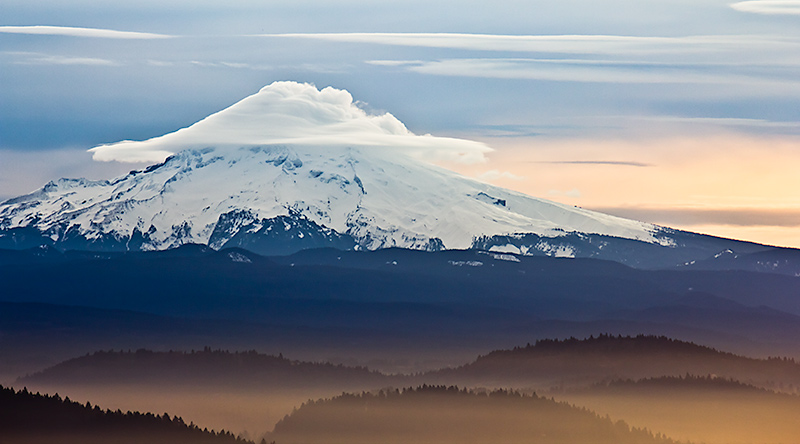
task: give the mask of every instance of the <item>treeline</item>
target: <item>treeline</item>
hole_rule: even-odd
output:
[[[502,350],[494,351],[485,356],[478,357],[481,359],[512,355],[539,353],[575,351],[583,351],[602,352],[625,353],[641,351],[665,351],[697,354],[737,356],[731,353],[722,352],[710,347],[699,345],[692,342],[683,341],[664,336],[648,335],[625,336],[621,335],[600,334],[596,336],[592,335],[582,339],[572,337],[564,339],[541,339],[532,344],[528,343],[525,347],[515,347],[510,350]]]
[[[45,395],[31,393],[26,389],[18,390],[0,386],[0,443],[29,444],[131,444],[149,443],[154,444],[242,444],[251,443],[223,430],[218,432],[201,429],[193,424],[187,424],[179,417],[172,417],[168,414],[158,415],[147,413],[104,410],[89,403],[81,404],[56,395]]]
[[[378,442],[389,444],[413,442],[435,442],[440,444],[501,442],[514,443],[562,444],[580,442],[590,442],[596,444],[659,444],[674,443],[671,439],[644,429],[632,428],[622,421],[613,421],[607,417],[601,417],[591,411],[534,395],[527,395],[508,390],[480,391],[461,389],[455,386],[422,385],[418,387],[341,395],[333,398],[307,402],[298,409],[277,423],[270,438],[281,444],[304,443],[308,444],[339,443],[363,444]]]
[[[679,390],[689,390],[699,395],[712,391],[717,392],[748,392],[792,397],[800,400],[800,397],[777,392],[741,382],[734,379],[709,375],[702,376],[687,374],[682,376],[665,376],[635,380],[631,379],[621,379],[595,384],[587,388],[571,390],[572,393],[591,392],[601,393],[606,392],[622,392],[641,389],[648,390],[663,390],[674,393]]]
[[[69,360],[34,374],[19,379],[20,383],[37,383],[77,384],[88,383],[131,384],[142,383],[153,384],[166,383],[179,386],[206,384],[225,387],[240,386],[250,388],[265,387],[309,387],[336,384],[344,389],[349,385],[362,388],[366,385],[391,385],[393,378],[363,367],[351,367],[326,363],[305,362],[287,359],[281,355],[277,356],[262,354],[255,351],[235,352],[216,350],[207,347],[202,350],[186,352],[178,351],[159,352],[142,349],[134,351],[101,351]]]
[[[452,369],[446,369],[425,375],[425,382],[472,385],[533,387],[574,387],[621,379],[641,379],[665,376],[679,376],[687,374],[702,375],[709,374],[779,391],[794,392],[800,384],[800,365],[792,359],[784,358],[755,359],[741,356],[700,345],[663,336],[644,335],[628,336],[602,334],[582,339],[543,339],[522,347],[494,351],[478,357],[474,362]]]

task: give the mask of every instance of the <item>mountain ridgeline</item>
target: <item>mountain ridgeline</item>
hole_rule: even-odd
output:
[[[429,375],[428,380],[440,382],[451,381],[462,384],[504,387],[549,387],[555,390],[621,380],[635,380],[663,377],[680,377],[686,375],[714,375],[716,382],[729,379],[775,390],[785,390],[792,393],[800,391],[800,365],[792,359],[782,358],[754,359],[687,342],[660,336],[622,336],[600,335],[584,339],[544,340],[508,350],[498,350],[479,357],[473,362],[456,368],[440,370]]]
[[[250,351],[244,352],[229,352],[207,348],[199,351],[181,352],[174,351],[158,352],[142,349],[134,351],[100,351],[60,363],[43,371],[21,378],[17,383],[58,386],[79,385],[160,385],[166,387],[211,387],[230,390],[254,390],[331,387],[344,391],[360,390],[391,385],[398,379],[361,367],[349,367],[338,364],[305,362]]]
[[[699,381],[700,383],[734,381],[772,390],[800,392],[800,364],[789,358],[754,359],[687,342],[660,336],[622,336],[600,335],[584,339],[540,340],[523,347],[493,351],[459,367],[406,375],[389,375],[358,366],[300,361],[251,351],[239,352],[205,349],[191,352],[137,350],[133,351],[100,351],[71,359],[18,379],[16,384],[39,386],[106,385],[237,388],[251,390],[306,388],[331,388],[337,391],[353,391],[379,389],[383,387],[430,383],[471,387],[509,387],[566,390],[581,389],[595,385],[613,383],[619,386],[625,381],[648,380],[655,378],[681,378],[686,375],[714,375],[713,379]]]

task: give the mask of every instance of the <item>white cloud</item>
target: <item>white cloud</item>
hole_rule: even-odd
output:
[[[178,151],[189,148],[286,144],[318,146],[361,146],[399,149],[428,160],[453,160],[470,163],[485,161],[483,154],[492,150],[483,143],[460,139],[413,134],[400,121],[390,114],[370,115],[356,105],[349,92],[328,87],[320,90],[311,85],[292,82],[275,82],[243,100],[188,127],[166,135],[143,141],[124,141],[92,148],[93,158],[99,161],[139,162],[144,161],[157,162]]]
[[[674,54],[684,57],[688,54],[728,51],[740,53],[742,49],[756,48],[777,48],[789,45],[797,47],[798,42],[769,36],[739,35],[722,35],[671,37],[632,36],[616,35],[507,35],[485,34],[433,33],[292,33],[290,34],[261,34],[262,37],[322,40],[338,42],[358,43],[484,51],[558,53],[567,54],[623,54],[632,55]]]
[[[27,65],[74,65],[97,66],[119,66],[120,63],[112,60],[99,58],[85,57],[74,57],[58,55],[53,55],[35,54],[23,60],[15,62],[16,64]]]
[[[728,87],[728,91],[740,96],[748,94],[787,96],[800,94],[800,66],[790,69],[784,69],[778,74],[766,75],[762,72],[751,72],[746,69],[720,69],[715,65],[677,65],[631,61],[581,60],[563,59],[475,58],[445,59],[424,62],[414,61],[379,61],[384,65],[401,67],[409,71],[428,75],[506,79],[513,79],[570,82],[621,84],[685,84],[708,85],[707,94],[716,89]]]
[[[700,117],[690,117],[666,115],[658,116],[630,115],[624,116],[605,116],[613,118],[622,118],[630,120],[639,120],[657,122],[703,125],[711,125],[725,127],[743,127],[773,129],[778,130],[782,129],[793,130],[800,130],[800,122],[796,121],[775,121],[764,119],[740,118],[722,118]]]
[[[173,37],[168,35],[151,33],[124,31],[106,29],[56,26],[38,26],[0,26],[0,33],[8,33],[38,35],[51,35],[77,37],[101,38],[114,39],[160,39]]]
[[[364,62],[376,66],[387,66],[391,67],[398,66],[410,66],[424,64],[425,62],[421,60],[369,60]]]
[[[734,3],[730,5],[733,9],[744,12],[774,15],[800,15],[800,0],[754,0],[752,1],[745,1]]]
[[[171,67],[176,65],[176,63],[172,61],[157,60],[151,59],[146,61],[146,63],[151,66],[162,67]]]
[[[192,65],[204,67],[228,68],[245,69],[253,69],[253,66],[246,63],[228,62],[212,62],[192,60],[193,61],[188,62]]]

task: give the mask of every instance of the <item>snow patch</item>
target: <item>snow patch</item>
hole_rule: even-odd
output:
[[[552,244],[545,240],[541,240],[533,247],[536,249],[544,253],[549,256],[565,258],[575,258],[575,248],[569,245],[559,244]]]
[[[726,249],[714,255],[714,259],[719,258],[725,255],[735,254],[734,253],[734,251],[730,249]]]
[[[482,251],[481,253],[491,256],[493,259],[498,260],[513,262],[521,262],[520,259],[515,256],[511,254],[502,254],[491,252]]]
[[[520,247],[512,244],[501,245],[497,245],[490,247],[489,251],[494,252],[505,253],[522,254]]]
[[[452,260],[448,261],[448,263],[454,266],[458,266],[460,267],[464,266],[477,267],[483,266],[483,262],[479,261],[453,261]]]
[[[233,262],[240,263],[252,263],[252,261],[246,256],[240,253],[236,252],[230,252],[229,251],[228,256]]]

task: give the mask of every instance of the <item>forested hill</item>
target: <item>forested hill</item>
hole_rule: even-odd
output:
[[[602,335],[585,339],[541,340],[523,347],[495,351],[479,357],[473,362],[454,369],[445,369],[425,376],[428,381],[476,385],[525,387],[550,384],[555,385],[583,385],[615,379],[638,379],[664,376],[701,375],[715,375],[769,388],[777,381],[796,385],[800,384],[800,365],[791,359],[778,358],[760,359],[748,358],[692,343],[659,336],[623,336]]]
[[[361,367],[350,367],[325,363],[316,363],[291,360],[284,357],[262,354],[254,351],[234,352],[206,348],[200,351],[182,352],[176,351],[160,352],[141,349],[134,351],[100,351],[66,361],[39,372],[19,379],[19,383],[49,384],[166,384],[184,386],[194,386],[211,385],[219,387],[252,389],[259,388],[280,387],[284,388],[299,387],[303,388],[334,385],[342,390],[357,388],[378,388],[390,384],[395,378]]]
[[[249,442],[235,437],[231,433],[223,431],[217,433],[186,424],[180,417],[171,417],[167,414],[157,415],[146,413],[103,410],[88,403],[83,405],[55,395],[51,396],[31,393],[24,389],[20,391],[0,386],[0,443],[7,444],[142,444],[244,444]]]
[[[744,395],[769,397],[784,400],[790,400],[800,407],[800,397],[795,394],[782,393],[738,381],[733,379],[718,377],[714,375],[697,376],[688,374],[683,376],[663,376],[636,380],[628,379],[620,379],[594,384],[590,386],[574,388],[565,392],[569,394],[586,394],[599,395],[608,394],[612,395],[664,393],[669,395],[684,394],[691,394],[698,397],[724,393],[734,393]]]
[[[387,390],[374,393],[346,394],[330,399],[308,402],[278,423],[269,439],[273,439],[279,444],[316,444],[335,443],[368,444],[379,442],[386,444],[396,444],[412,442],[435,442],[439,444],[461,444],[499,442],[511,444],[535,443],[542,444],[589,442],[596,444],[639,444],[674,443],[669,439],[642,429],[633,429],[621,421],[613,422],[590,411],[543,398],[506,391],[479,393],[451,387],[437,386],[422,386],[403,390]]]

